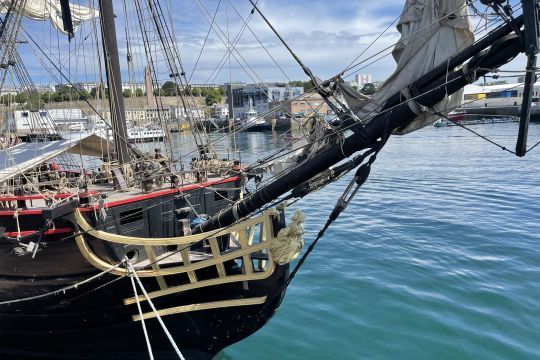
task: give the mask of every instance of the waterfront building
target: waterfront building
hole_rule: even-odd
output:
[[[270,83],[266,84],[250,84],[240,87],[232,89],[234,114],[235,118],[246,119],[248,111],[250,110],[250,101],[252,102],[254,110],[260,115],[268,114],[270,109],[270,103],[289,101],[301,95],[304,91],[303,87],[293,87],[283,83]]]
[[[16,96],[18,94],[17,90],[10,88],[3,88],[0,92],[0,97],[7,95]]]
[[[137,126],[145,125],[151,123],[156,124],[163,120],[166,123],[174,122],[180,120],[186,120],[188,113],[192,119],[199,120],[205,118],[205,113],[203,108],[191,108],[186,112],[183,107],[170,106],[168,107],[160,108],[156,107],[138,108],[130,108],[126,109],[126,121],[127,121]],[[107,110],[102,113],[104,119],[110,123],[111,119],[111,112]]]
[[[216,118],[227,118],[229,114],[229,108],[226,106],[225,106],[214,104],[211,109],[211,117]]]
[[[189,84],[190,89],[191,88],[206,89],[217,89],[221,88],[225,89],[224,85],[216,84]]]
[[[106,88],[106,84],[98,82],[80,82],[73,84],[73,87],[80,91],[85,91],[89,93],[95,88],[99,88],[100,85]],[[122,82],[122,91],[129,90],[134,94],[138,88],[144,91],[145,87],[145,83],[138,83]],[[61,87],[67,84],[57,84],[54,88],[50,87],[52,89],[51,92],[56,92]]]
[[[196,107],[192,107],[187,109],[187,111],[182,107],[173,107],[175,106],[171,107],[171,111],[172,111],[176,120],[184,120],[189,116],[196,121],[205,119],[205,113],[204,108]]]
[[[372,78],[371,74],[357,74],[355,77],[355,85],[358,86],[358,89],[362,89],[363,86],[369,83],[372,83]]]
[[[160,119],[164,119],[167,123],[172,119],[170,106],[163,109],[153,108],[129,108],[125,110],[126,116],[126,121],[138,126],[145,125],[150,122],[157,123]],[[109,124],[111,121],[111,112],[107,110],[102,112],[103,117]]]
[[[38,93],[44,94],[42,93],[51,93],[55,92],[55,88],[53,86],[49,85],[37,85],[36,84],[35,89]]]
[[[270,105],[271,112],[273,117],[289,116],[300,117],[305,117],[312,114],[325,115],[329,113],[330,109],[327,104],[319,94],[313,93],[307,93],[309,94],[304,94],[294,100],[286,101],[281,101],[271,102]]]
[[[73,87],[80,91],[85,91],[89,93],[93,90],[92,89],[100,87],[100,83],[96,82],[80,82],[78,83],[73,84]],[[60,84],[55,86],[55,92],[57,91],[60,86],[64,86],[65,84],[60,85]]]
[[[134,94],[138,89],[142,90],[146,87],[145,83],[139,83],[123,82],[122,85],[122,91],[129,90]]]

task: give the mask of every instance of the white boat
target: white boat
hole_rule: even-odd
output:
[[[136,142],[144,142],[161,141],[166,137],[165,133],[162,129],[158,129],[149,127],[133,127],[128,129],[128,141],[133,143]]]
[[[127,135],[128,133],[128,142],[132,143],[141,142],[146,142],[161,141],[166,137],[165,130],[157,128],[149,124],[145,126],[134,126],[128,121]],[[112,131],[108,125],[102,120],[98,120],[95,125],[94,129],[95,133],[105,138],[105,137],[112,141],[113,139]]]

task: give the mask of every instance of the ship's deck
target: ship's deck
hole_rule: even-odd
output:
[[[93,184],[89,186],[87,191],[78,194],[74,193],[59,193],[55,194],[46,190],[30,195],[19,196],[7,195],[0,196],[0,201],[4,204],[3,209],[8,211],[9,207],[8,202],[14,202],[18,200],[26,200],[26,209],[42,209],[47,208],[46,198],[53,198],[55,202],[66,201],[79,195],[89,198],[89,207],[95,206],[99,206],[100,199],[100,195],[104,195],[103,202],[103,207],[112,207],[139,200],[171,194],[186,192],[199,188],[208,188],[221,183],[235,181],[236,177],[215,176],[210,178],[203,182],[196,182],[194,178],[188,177],[181,179],[179,185],[174,187],[168,182],[163,183],[159,188],[154,182],[151,191],[146,191],[141,187],[127,187],[123,189],[115,189],[111,184]]]

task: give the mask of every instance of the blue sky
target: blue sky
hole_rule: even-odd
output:
[[[219,72],[214,70],[227,51],[223,42],[229,33],[231,40],[239,33],[252,8],[247,0],[161,0],[164,7],[172,6],[172,19],[184,67],[188,76],[193,72],[192,83],[240,81],[244,82],[302,80],[307,79],[301,69],[272,33],[258,14],[253,15],[231,58]],[[369,1],[323,0],[259,0],[260,8],[303,61],[318,77],[327,78],[340,72],[363,51],[389,25],[400,15],[403,4],[402,0]],[[49,49],[57,65],[61,63],[65,71],[78,81],[93,80],[97,77],[97,60],[90,22],[83,25],[69,46],[65,36],[59,35],[46,23],[25,20],[24,26],[40,44]],[[56,83],[57,71],[52,78],[40,63],[43,55],[34,56],[30,45],[22,45],[21,52],[31,73],[39,84]],[[129,79],[125,58],[127,45],[124,27],[126,22],[122,0],[114,0],[124,80]],[[394,70],[394,62],[390,55],[363,69],[361,73],[371,73],[374,80],[384,80]],[[142,80],[141,70],[146,62],[141,41],[132,33],[131,45],[134,56],[134,80]],[[366,59],[378,51],[395,43],[399,37],[394,25],[360,59]],[[209,29],[209,20],[216,11],[219,2],[215,30],[211,31],[196,70],[192,71]],[[127,21],[132,32],[136,32],[138,27],[133,11],[128,11]],[[163,63],[157,60],[161,80],[167,79],[167,72]],[[95,0],[76,0],[81,5],[91,5]],[[263,43],[272,57],[260,46],[259,41]],[[133,0],[126,0],[129,7],[133,7]]]

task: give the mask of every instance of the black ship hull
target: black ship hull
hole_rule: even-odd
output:
[[[134,294],[127,278],[95,291],[96,283],[65,295],[59,295],[43,301],[37,301],[21,306],[2,307],[0,315],[0,359],[148,359],[148,352],[140,323],[131,319],[136,310],[134,306],[126,307],[121,300]],[[224,348],[247,337],[263,326],[277,309],[281,301],[280,289],[287,272],[285,268],[279,268],[274,277],[263,282],[249,283],[249,291],[245,291],[242,285],[219,287],[186,295],[182,294],[163,302],[156,302],[156,306],[176,306],[180,304],[228,297],[249,297],[265,294],[271,299],[263,305],[197,311],[162,318],[186,359],[210,359]],[[163,359],[178,358],[156,319],[146,322],[155,356]],[[21,286],[18,282],[2,280],[0,284],[3,288],[12,288],[14,292],[23,295],[31,293],[54,291],[57,285],[31,285]],[[102,285],[115,279],[106,276],[102,281]],[[20,291],[26,287],[32,287],[26,291]]]
[[[26,242],[38,241],[31,232],[42,227],[45,220],[41,211],[28,210],[19,214],[19,232],[16,221],[10,212],[0,212],[1,226],[7,229],[0,241],[0,359],[147,359],[148,352],[140,321],[133,321],[138,313],[136,303],[126,304],[123,300],[135,297],[130,277],[105,273],[96,280],[65,291],[57,291],[79,283],[101,272],[82,255],[73,235],[77,232],[71,216],[55,219],[55,229],[44,234],[41,246],[33,258],[31,252],[25,253],[13,239],[14,232],[18,232]],[[256,298],[265,301],[254,304],[189,311],[161,317],[186,359],[209,359],[224,348],[247,337],[265,324],[278,308],[285,291],[284,285],[289,267],[276,265],[271,275],[259,280],[226,283],[179,292],[152,300],[158,310],[197,304]],[[166,237],[179,236],[173,211],[184,204],[185,194],[180,197],[174,191],[156,196],[142,196],[106,210],[112,220],[100,227],[115,233],[146,237]],[[178,358],[157,319],[153,318],[145,321],[156,358]],[[198,212],[213,215],[227,204],[207,189],[191,190],[190,196]],[[93,237],[86,236],[89,246],[104,257],[118,262],[135,247],[112,247]],[[205,267],[193,272],[199,281],[219,277],[217,267]],[[188,276],[182,273],[167,277],[167,285],[172,286],[189,283]],[[154,278],[140,278],[148,293],[160,290],[159,282]],[[232,260],[223,264],[227,275],[242,275],[242,269]],[[130,222],[122,221],[121,213],[132,212],[134,208],[142,209],[141,216]],[[84,217],[95,226],[100,226],[93,211],[86,211]],[[149,304],[141,302],[142,311],[151,312]],[[231,184],[224,183],[215,187],[231,188]],[[228,198],[235,198],[236,194],[230,193]]]

